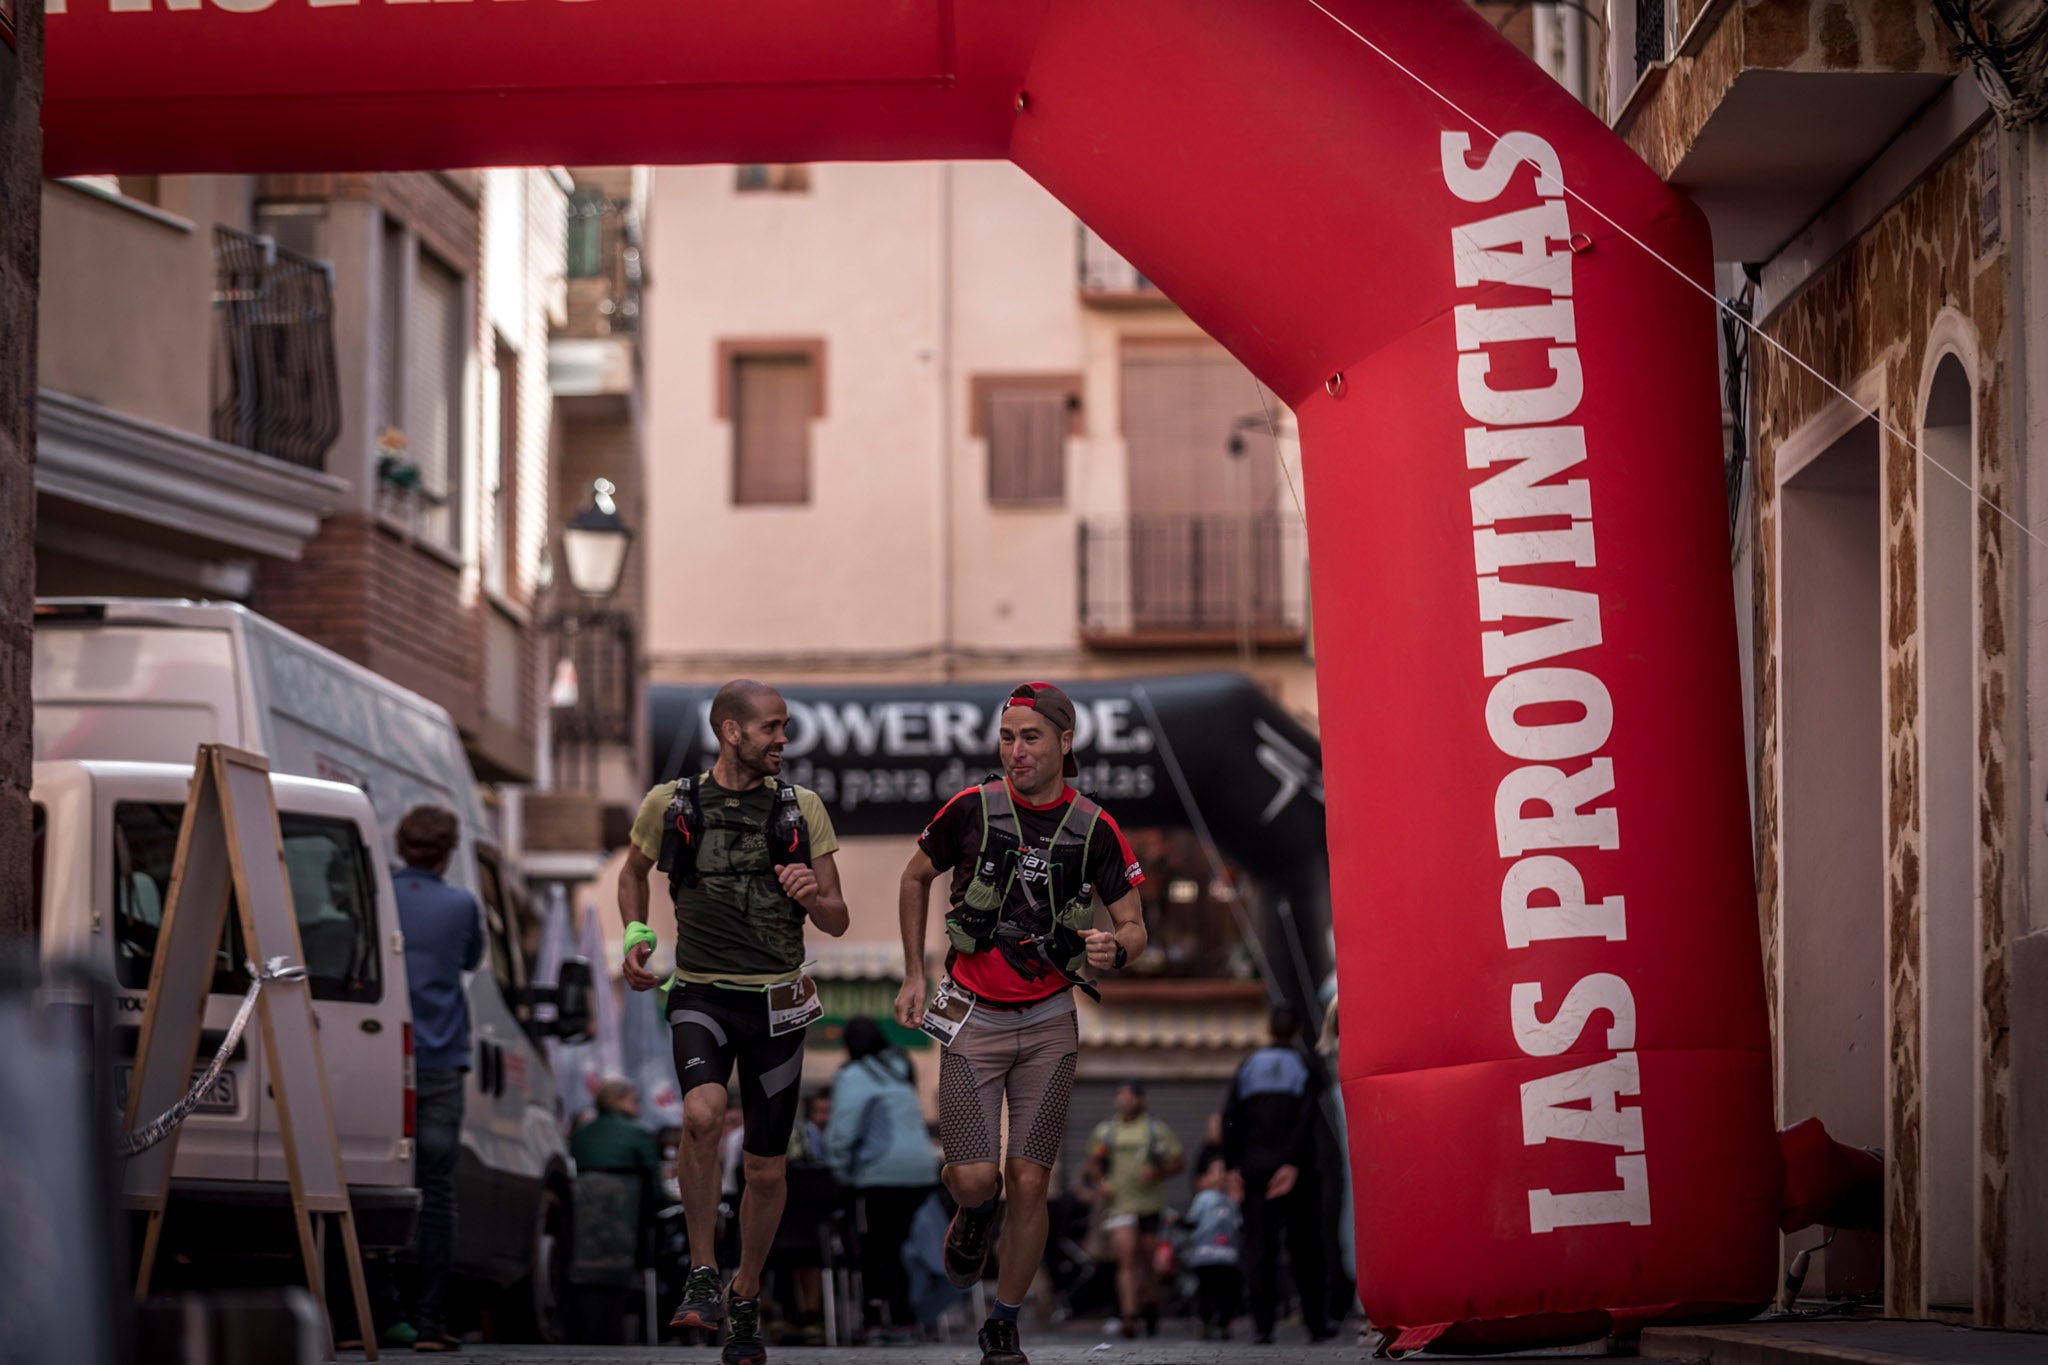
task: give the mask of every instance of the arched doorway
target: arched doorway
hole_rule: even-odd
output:
[[[1934,366],[1923,410],[1921,492],[1925,558],[1921,613],[1925,764],[1924,784],[1925,896],[1922,927],[1924,1134],[1921,1203],[1926,1212],[1925,1295],[1928,1308],[1968,1313],[1974,1301],[1979,997],[1977,906],[1976,617],[1974,588],[1975,389],[1960,357],[1950,350]]]

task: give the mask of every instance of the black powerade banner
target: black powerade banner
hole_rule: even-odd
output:
[[[1061,683],[1077,709],[1075,786],[1095,798],[1127,828],[1196,826],[1180,792],[1184,788],[1218,847],[1263,884],[1270,904],[1286,904],[1298,927],[1296,944],[1321,973],[1328,920],[1328,879],[1320,743],[1279,705],[1240,673],[1210,673]],[[841,836],[916,835],[949,797],[998,771],[997,736],[1008,686],[1003,684],[785,686],[790,722],[782,777],[818,793]],[[707,716],[716,687],[668,684],[649,689],[649,714],[656,783],[709,768],[717,752]]]

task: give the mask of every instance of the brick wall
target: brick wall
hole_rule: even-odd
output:
[[[25,936],[29,930],[29,792],[32,740],[30,612],[34,586],[33,554],[37,273],[40,215],[40,102],[42,90],[43,0],[22,0],[15,10],[19,26],[14,48],[0,41],[0,940]]]
[[[445,706],[460,729],[474,731],[480,719],[481,620],[474,606],[465,607],[462,571],[440,554],[409,542],[402,534],[362,513],[343,513],[329,519],[298,562],[266,564],[259,576],[251,605],[277,622]]]

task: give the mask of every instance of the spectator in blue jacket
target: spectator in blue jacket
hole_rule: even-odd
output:
[[[852,1190],[864,1288],[866,1335],[869,1339],[908,1340],[915,1321],[901,1252],[915,1215],[936,1184],[938,1174],[911,1062],[903,1052],[889,1045],[880,1025],[869,1017],[850,1019],[844,1033],[849,1059],[833,1080],[827,1142],[829,1159],[841,1183]]]
[[[396,845],[402,868],[393,875],[411,1003],[416,1078],[415,1139],[416,1183],[421,1192],[417,1245],[416,1351],[458,1350],[461,1343],[446,1330],[446,1286],[452,1261],[457,1220],[455,1173],[464,1108],[465,1073],[470,1069],[470,1026],[463,975],[479,967],[484,949],[481,909],[475,895],[443,880],[461,836],[456,813],[436,805],[418,805],[409,810],[397,826]]]

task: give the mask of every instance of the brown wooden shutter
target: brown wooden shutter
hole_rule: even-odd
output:
[[[409,458],[419,467],[423,489],[443,497],[441,505],[428,507],[421,518],[425,536],[454,549],[459,535],[462,327],[462,279],[454,271],[422,252],[418,262],[409,328],[407,428]]]
[[[1134,624],[1141,629],[1226,630],[1249,607],[1256,621],[1281,609],[1279,540],[1273,526],[1278,474],[1272,440],[1263,427],[1264,413],[1278,404],[1231,355],[1210,342],[1157,342],[1128,340],[1123,350],[1123,423],[1129,480],[1131,605]],[[1248,450],[1234,457],[1228,447],[1239,418],[1260,417],[1247,436]]]
[[[996,504],[1057,505],[1064,500],[1065,439],[1069,429],[1069,399],[1065,393],[1039,388],[991,388],[986,394],[985,423],[989,449],[989,499]]]
[[[734,501],[738,504],[800,504],[809,500],[810,425],[816,394],[814,362],[810,356],[780,355],[739,355],[733,359],[732,414],[735,448]]]

